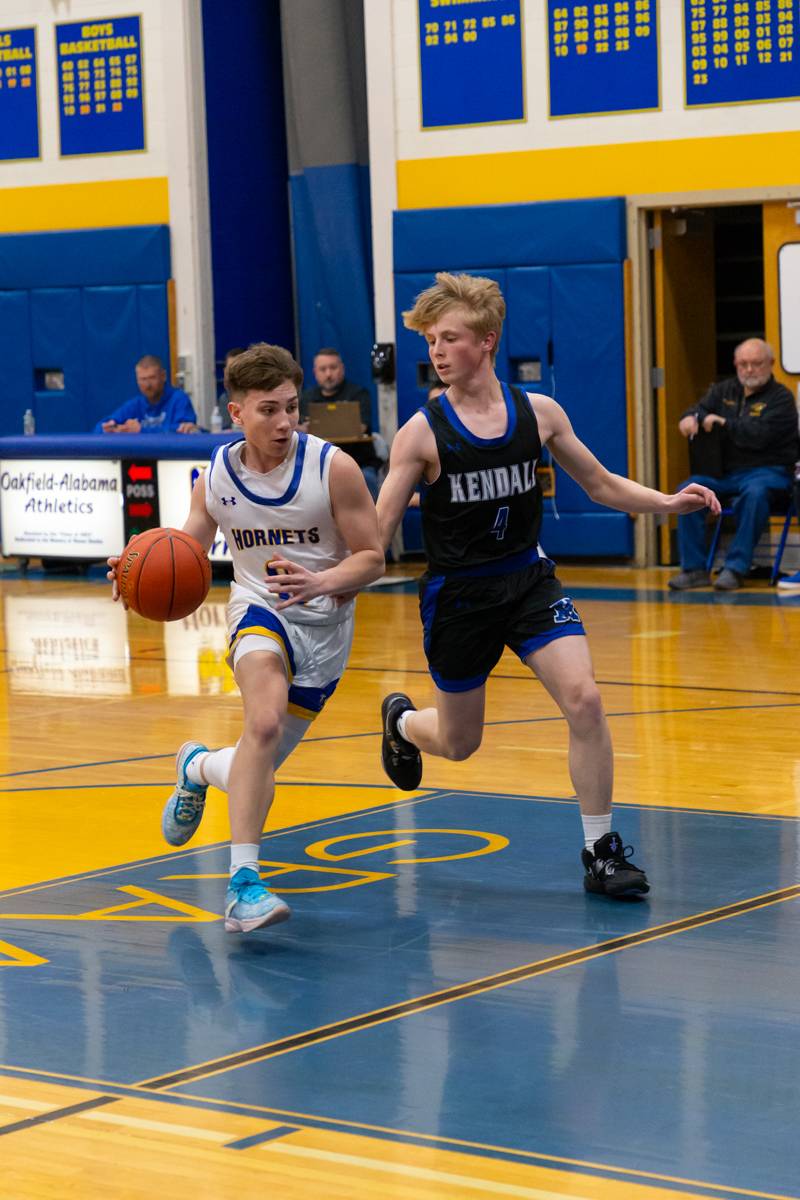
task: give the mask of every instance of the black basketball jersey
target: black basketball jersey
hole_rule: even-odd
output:
[[[531,550],[535,552],[539,538],[542,508],[541,495],[534,471],[541,453],[541,442],[536,418],[528,397],[518,389],[502,384],[508,419],[506,432],[499,438],[480,439],[465,427],[444,394],[429,401],[422,409],[435,435],[441,470],[436,482],[421,489],[422,533],[431,574],[443,574],[482,567]]]

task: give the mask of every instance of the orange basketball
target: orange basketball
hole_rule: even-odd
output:
[[[134,536],[122,552],[117,569],[117,581],[120,595],[127,606],[146,618],[157,621],[169,621],[183,618],[196,610],[204,600],[211,584],[211,567],[208,557],[198,542],[188,534],[172,528],[156,528]]]

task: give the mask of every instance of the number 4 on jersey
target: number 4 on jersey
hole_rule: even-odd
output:
[[[497,511],[492,531],[499,542],[504,539],[507,528],[509,511],[509,506],[500,506]]]

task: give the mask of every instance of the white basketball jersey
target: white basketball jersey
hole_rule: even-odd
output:
[[[274,607],[286,596],[266,590],[270,559],[281,556],[316,573],[340,563],[350,552],[333,518],[329,489],[330,464],[338,448],[312,435],[295,432],[288,457],[277,467],[266,473],[253,472],[241,462],[244,439],[217,448],[205,476],[207,513],[217,522],[231,552],[234,569],[233,598],[238,587],[255,594],[269,607]],[[353,601],[338,606],[331,596],[320,596],[280,611],[281,619],[302,624],[337,624],[351,616]]]

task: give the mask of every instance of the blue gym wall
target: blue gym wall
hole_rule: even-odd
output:
[[[169,228],[164,226],[0,235],[0,435],[21,434],[25,409],[33,409],[37,433],[90,432],[97,421],[137,392],[134,363],[145,354],[155,354],[169,364],[169,330],[166,282],[170,276]],[[64,371],[64,390],[44,390],[42,373],[49,368]]]
[[[290,242],[287,156],[284,109],[279,0],[237,0],[233,6],[216,0],[202,0],[215,340],[215,357],[220,361],[228,349],[261,340],[295,348]]]
[[[527,391],[554,396],[567,413],[578,435],[611,471],[627,475],[627,460],[623,264],[626,254],[624,203],[621,199],[594,200],[401,211],[394,214],[394,259],[398,365],[398,422],[401,426],[425,402],[427,353],[423,338],[404,328],[401,315],[440,270],[485,275],[498,281],[507,303],[507,318],[497,357],[498,377],[519,384],[518,363],[540,361],[542,381],[522,384]],[[541,544],[553,556],[628,556],[632,554],[632,519],[593,503],[570,477],[556,467],[556,502],[546,501]],[[407,550],[421,548],[418,509],[404,519],[404,537]]]

